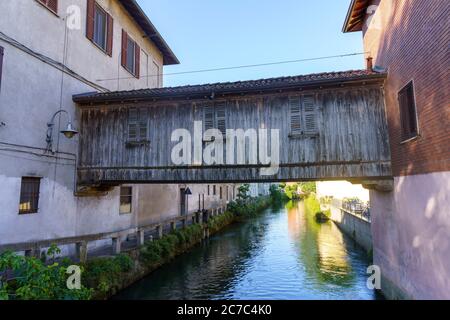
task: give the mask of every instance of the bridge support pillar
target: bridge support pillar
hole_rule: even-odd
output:
[[[87,261],[88,251],[87,246],[87,242],[83,241],[84,242],[80,242],[76,243],[76,253],[78,258],[81,263],[85,263]]]
[[[389,192],[393,191],[394,187],[394,183],[393,179],[388,179],[390,180],[365,180],[361,182],[361,183],[365,189],[374,190],[381,192]]]
[[[143,230],[138,230],[137,233],[137,238],[138,246],[140,246],[144,245],[145,241],[145,231]]]
[[[113,239],[112,237],[113,254],[115,254],[116,255],[121,253],[121,241],[120,237],[114,237]]]
[[[158,239],[161,239],[163,236],[163,227],[162,225],[158,225],[156,228],[158,236]]]

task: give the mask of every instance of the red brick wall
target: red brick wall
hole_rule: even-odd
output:
[[[393,170],[394,176],[408,175],[450,170],[450,96],[449,73],[450,63],[449,59],[450,31],[449,19],[450,13],[450,0],[374,0],[373,4],[380,5],[372,19],[368,28],[366,23],[363,30],[365,50],[374,58],[374,65],[388,69],[388,78],[386,84],[386,108],[389,128]],[[417,139],[402,144],[401,136],[399,106],[397,100],[398,91],[411,80],[414,80],[418,119],[419,135]]]

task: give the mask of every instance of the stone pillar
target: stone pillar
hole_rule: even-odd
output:
[[[120,237],[114,237],[113,239],[112,237],[113,254],[115,255],[120,254],[121,250],[121,241]]]
[[[34,248],[26,250],[25,251],[25,256],[28,257],[40,258],[40,248],[38,247],[34,247]]]
[[[138,230],[137,233],[137,242],[138,246],[140,246],[144,245],[145,241],[145,231],[143,230]]]
[[[87,242],[83,241],[82,242],[76,243],[76,253],[81,263],[85,263],[87,260],[88,251],[87,246]]]
[[[158,234],[158,238],[161,239],[163,236],[163,227],[162,225],[158,225],[156,228]]]
[[[176,221],[172,221],[171,223],[170,221],[170,227],[172,231],[175,231],[176,229]]]

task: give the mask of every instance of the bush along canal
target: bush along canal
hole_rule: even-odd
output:
[[[178,256],[191,250],[203,241],[233,223],[251,217],[255,216],[273,203],[272,197],[249,198],[248,193],[248,185],[242,185],[237,201],[230,203],[228,211],[216,216],[200,220],[195,224],[173,231],[159,239],[148,241],[140,247],[112,257],[94,258],[81,265],[81,290],[71,290],[67,288],[67,271],[70,266],[77,264],[67,258],[58,261],[54,257],[60,253],[59,247],[53,246],[49,250],[48,254],[51,259],[45,262],[33,257],[26,257],[7,252],[0,255],[0,300],[15,299],[43,299],[47,300],[70,299],[78,300],[101,299],[106,299],[148,275],[155,270],[173,261]],[[13,280],[9,281],[8,274],[14,274]]]
[[[331,221],[317,222],[314,210],[303,201],[291,202],[286,205],[272,206],[258,215],[251,214],[249,219],[240,219],[242,223],[237,223],[214,235],[187,253],[178,257],[114,296],[113,299],[303,299],[359,299],[370,300],[379,298],[375,292],[367,288],[366,283],[367,278],[366,269],[371,263],[365,251],[355,244],[353,240],[341,232]]]

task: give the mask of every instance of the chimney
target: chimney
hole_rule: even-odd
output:
[[[367,71],[373,71],[373,58],[369,56],[370,57],[366,58],[366,65]]]

